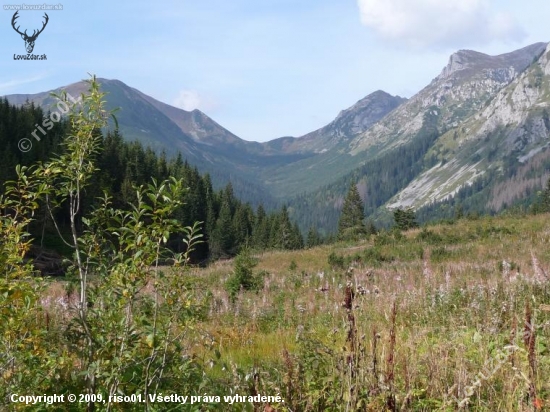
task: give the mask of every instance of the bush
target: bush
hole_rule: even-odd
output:
[[[297,269],[297,265],[295,260],[292,260],[289,266],[289,270],[291,271],[295,271]]]
[[[378,265],[383,262],[390,262],[394,260],[393,256],[385,254],[377,247],[372,247],[374,248],[369,248],[364,251],[363,260],[365,263],[369,263],[373,265]]]
[[[405,240],[405,237],[399,230],[393,229],[391,231],[387,231],[379,232],[374,239],[374,246],[392,245],[394,246],[401,241]]]
[[[344,269],[345,265],[345,261],[343,256],[338,255],[334,252],[331,252],[328,257],[328,264],[330,265],[332,269]]]
[[[424,228],[423,229],[417,236],[417,239],[425,242],[429,244],[435,245],[439,244],[443,242],[443,238],[438,234],[428,229]]]
[[[444,247],[438,247],[434,249],[433,249],[431,253],[431,260],[434,262],[441,262],[451,257],[452,256],[452,252]]]
[[[396,209],[394,212],[394,216],[395,226],[398,230],[405,231],[414,228],[418,227],[418,223],[416,221],[416,216],[414,211],[410,208],[404,210],[402,209]]]

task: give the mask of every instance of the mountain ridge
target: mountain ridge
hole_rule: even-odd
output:
[[[523,164],[535,155],[550,146],[550,77],[550,44],[534,63],[494,96],[486,107],[463,123],[460,128],[455,127],[443,134],[433,149],[438,155],[442,162],[425,172],[400,194],[390,206],[418,206],[422,200],[438,201],[453,195],[456,189],[446,191],[440,188],[450,189],[453,185],[448,183],[450,179],[461,180],[471,185],[474,180],[491,169],[502,167],[502,163],[509,157]],[[444,174],[453,176],[445,182],[441,181]],[[439,156],[444,147],[450,151],[443,156]],[[420,186],[423,194],[419,196]]]
[[[506,167],[518,168],[519,163],[529,165],[532,157],[540,160],[535,173],[543,173],[541,155],[549,146],[550,116],[547,109],[550,98],[549,44],[539,42],[508,53],[493,56],[470,50],[459,50],[450,56],[447,64],[433,80],[416,94],[407,99],[378,90],[366,96],[338,114],[329,124],[299,137],[282,137],[266,142],[251,142],[241,139],[199,110],[185,111],[157,100],[117,80],[100,79],[108,94],[108,108],[123,107],[117,115],[125,138],[139,140],[171,155],[179,151],[201,170],[220,176],[222,181],[240,180],[243,187],[257,187],[255,192],[288,204],[290,213],[297,217],[313,209],[325,211],[331,218],[341,205],[343,193],[351,181],[356,181],[370,214],[383,207],[422,207],[450,200],[482,178],[488,181],[483,185],[496,185]],[[32,95],[7,95],[22,104],[28,98],[44,106],[48,101],[48,92]],[[395,155],[409,156],[405,163],[414,171],[415,176],[394,169],[402,160]],[[381,177],[385,186],[383,191],[367,174]],[[84,85],[80,82],[69,86],[72,90],[85,91]],[[384,194],[370,200],[376,190]],[[385,159],[391,164],[380,163]]]
[[[272,140],[264,144],[272,148],[282,142],[287,152],[306,152],[323,153],[338,145],[342,139],[348,139],[357,134],[366,130],[394,109],[408,99],[397,96],[393,96],[381,89],[371,93],[346,109],[340,111],[336,118],[326,125],[316,130],[299,137],[284,137]]]

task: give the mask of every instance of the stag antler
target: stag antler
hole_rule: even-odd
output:
[[[16,20],[19,16],[18,15],[18,11],[16,11],[12,18],[12,26],[17,33],[18,33],[25,38],[31,41],[35,40],[42,31],[43,31],[47,24],[49,20],[49,17],[46,12],[44,16],[45,20],[43,26],[40,30],[34,30],[32,35],[28,37],[27,30],[24,31],[26,32],[21,32],[19,29],[20,26],[16,27],[15,28]]]
[[[16,20],[19,16],[18,15],[18,11],[16,11],[12,18],[12,26],[16,32],[20,34],[22,36],[27,36],[26,34],[26,29],[24,34],[19,30],[20,25],[16,28],[15,26]]]
[[[46,15],[42,16],[45,18],[45,23],[44,21],[43,26],[37,33],[35,29],[33,32],[33,35],[29,37],[32,39],[36,39],[41,32],[43,31],[47,24],[49,20],[47,13],[44,14]]]

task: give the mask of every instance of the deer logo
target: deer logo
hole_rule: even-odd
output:
[[[49,20],[47,13],[46,12],[44,16],[45,20],[43,26],[40,30],[34,30],[31,36],[27,35],[27,29],[23,33],[19,29],[20,26],[16,27],[15,28],[16,20],[18,17],[18,11],[16,11],[12,18],[12,26],[17,33],[19,33],[25,42],[25,46],[28,53],[32,53],[34,48],[35,42],[40,33],[44,30]]]

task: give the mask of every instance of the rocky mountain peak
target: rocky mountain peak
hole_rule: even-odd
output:
[[[332,124],[340,128],[346,125],[350,130],[352,134],[356,134],[366,130],[373,124],[380,119],[386,114],[408,99],[397,96],[393,96],[381,90],[377,90],[360,100],[352,106],[346,109],[341,111]]]
[[[459,50],[451,55],[448,63],[439,76],[442,79],[447,78],[451,76],[455,73],[461,70],[471,67],[475,62],[481,58],[486,58],[490,56],[470,50]]]
[[[381,90],[377,90],[356,102],[354,105],[340,112],[334,120],[325,126],[298,138],[290,137],[279,138],[264,144],[267,147],[281,149],[288,153],[325,153],[344,141],[352,139],[354,136],[367,130],[377,122],[402,104],[408,99],[397,96],[393,96],[388,93]]]
[[[548,44],[541,42],[533,44],[512,52],[493,56],[471,50],[460,50],[451,55],[448,63],[437,78],[437,80],[446,80],[450,78],[463,77],[471,76],[473,72],[481,73],[487,78],[491,78],[497,81],[506,83],[510,81],[519,73],[523,71],[537,58],[543,53]]]

